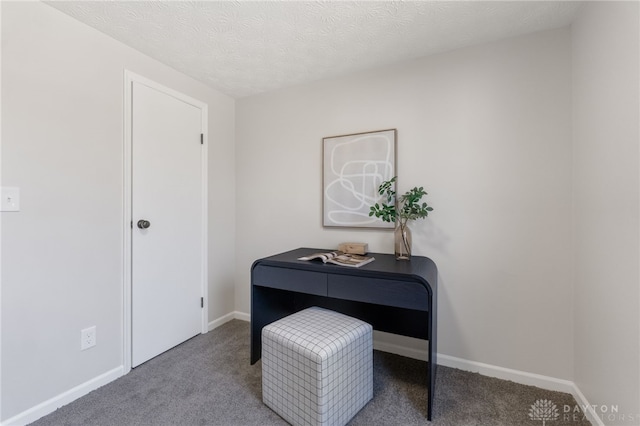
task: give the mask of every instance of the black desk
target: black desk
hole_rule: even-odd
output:
[[[261,358],[261,330],[265,325],[308,307],[319,306],[355,317],[367,322],[377,330],[428,340],[429,365],[428,374],[428,397],[427,418],[431,420],[435,385],[437,328],[437,268],[433,261],[425,257],[413,256],[411,261],[396,261],[394,255],[370,253],[376,260],[359,268],[353,268],[322,263],[318,260],[300,262],[297,258],[318,252],[331,251],[324,249],[300,248],[255,261],[251,271],[251,365]]]

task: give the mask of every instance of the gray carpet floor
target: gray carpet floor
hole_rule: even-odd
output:
[[[192,339],[134,369],[128,374],[45,416],[32,424],[37,426],[52,425],[101,425],[223,425],[227,426],[262,425],[287,425],[282,419],[261,402],[261,362],[251,366],[249,362],[249,323],[235,319],[210,332]],[[438,367],[434,407],[434,420],[429,424],[426,420],[427,401],[425,381],[427,376],[427,363],[374,350],[374,398],[351,420],[350,425],[418,425],[431,424],[435,426],[490,425],[543,425],[542,421],[529,418],[530,407],[537,401],[543,399],[552,401],[558,409],[559,417],[546,423],[550,426],[582,426],[591,424],[581,415],[566,417],[562,411],[565,404],[573,407],[576,403],[571,395],[518,384],[442,366]]]

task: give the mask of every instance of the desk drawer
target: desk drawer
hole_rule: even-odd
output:
[[[329,275],[328,280],[328,296],[343,299],[425,311],[428,311],[428,293],[423,284],[416,282],[361,277],[345,275]]]
[[[255,285],[304,293],[323,296],[327,296],[327,274],[323,273],[284,268],[260,265],[257,265],[253,271],[253,281]]]

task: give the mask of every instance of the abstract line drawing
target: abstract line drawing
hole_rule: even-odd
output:
[[[395,224],[382,221],[375,217],[369,217],[370,207],[383,198],[376,192],[380,184],[396,175],[396,129],[384,130],[323,138],[323,227],[348,227],[393,228]]]

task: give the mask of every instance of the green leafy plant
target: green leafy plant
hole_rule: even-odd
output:
[[[395,185],[398,176],[394,176],[392,179],[383,182],[378,188],[378,194],[384,197],[384,201],[371,206],[369,216],[375,216],[386,222],[396,222],[395,241],[395,254],[397,260],[411,260],[411,233],[407,225],[407,221],[427,217],[432,208],[425,202],[420,203],[423,196],[428,195],[423,187],[415,187],[398,197],[396,196]]]
[[[391,179],[382,183],[378,189],[379,195],[384,196],[385,201],[371,206],[369,216],[375,216],[386,222],[396,222],[401,229],[404,230],[409,220],[413,220],[421,218],[426,218],[433,209],[425,202],[420,203],[423,196],[427,195],[423,187],[415,187],[409,190],[399,197],[396,197],[395,184],[397,180],[397,175]]]

